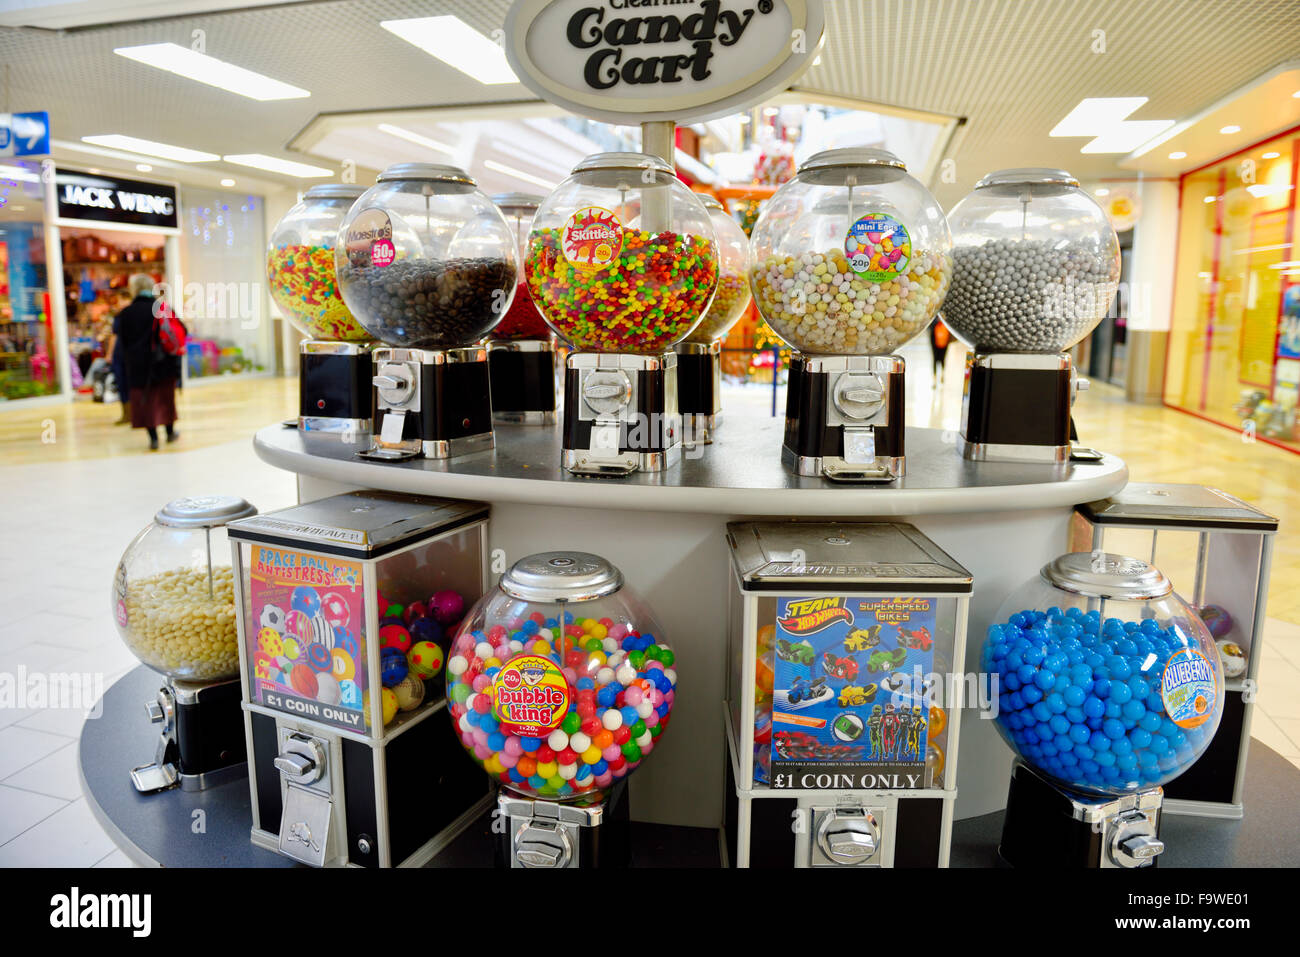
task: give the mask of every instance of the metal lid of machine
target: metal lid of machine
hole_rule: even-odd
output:
[[[519,560],[503,576],[499,584],[501,590],[512,597],[531,602],[579,602],[604,597],[620,590],[625,582],[619,569],[602,557],[589,553],[574,551],[556,551],[535,554]]]
[[[354,200],[358,198],[366,191],[366,187],[356,184],[331,183],[312,186],[303,195],[304,200],[323,199],[345,199]]]
[[[160,525],[177,528],[207,528],[223,526],[230,522],[256,515],[258,509],[245,500],[235,496],[191,496],[174,500],[166,505],[155,514],[155,522]]]
[[[876,592],[969,593],[973,590],[973,575],[914,527],[904,523],[880,523],[745,522],[729,524],[727,535],[734,565],[745,590],[775,590]]]
[[[1079,189],[1079,181],[1067,171],[1053,168],[1012,168],[988,173],[975,184],[974,191],[987,191],[993,195],[1027,194],[1031,196],[1049,196],[1062,194]]]
[[[577,173],[598,170],[642,170],[651,169],[657,172],[673,173],[672,166],[664,159],[654,154],[635,152],[602,152],[587,156],[574,167],[572,173]]]
[[[572,173],[584,185],[625,191],[650,189],[680,183],[671,164],[660,157],[652,154],[632,152],[605,152],[587,156],[573,168]]]
[[[697,192],[697,196],[701,201],[705,207],[711,211],[718,210],[725,211],[725,206],[721,201],[711,194]]]
[[[1041,577],[1050,584],[1068,592],[1094,598],[1140,601],[1165,597],[1172,593],[1172,586],[1168,578],[1154,566],[1139,559],[1105,552],[1074,552],[1062,555],[1050,562],[1041,569]]]
[[[228,530],[232,539],[293,546],[322,553],[374,558],[422,539],[441,534],[486,517],[489,509],[484,503],[424,497],[383,491],[364,491],[347,493],[275,511],[233,523]]]
[[[523,209],[536,210],[543,202],[545,197],[535,194],[520,192],[508,192],[491,195],[490,200],[499,208],[505,210]]]
[[[447,165],[424,163],[402,163],[390,166],[381,172],[376,179],[376,183],[418,180],[476,186],[476,181],[467,173],[459,168]]]
[[[1188,484],[1168,483],[1129,483],[1124,489],[1109,498],[1079,505],[1076,509],[1095,525],[1232,529],[1249,530],[1264,533],[1277,531],[1279,520],[1216,488]]]
[[[854,147],[828,150],[817,153],[810,157],[798,168],[796,176],[800,181],[817,185],[842,186],[873,185],[890,182],[903,178],[906,173],[906,164],[894,154],[884,149],[868,147]]]

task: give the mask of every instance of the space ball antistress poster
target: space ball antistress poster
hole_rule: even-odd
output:
[[[778,600],[774,655],[773,733],[771,784],[776,788],[899,789],[924,787],[926,747],[934,678],[935,600],[923,598],[820,597]]]

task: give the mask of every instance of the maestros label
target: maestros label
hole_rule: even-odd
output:
[[[501,733],[538,737],[547,735],[560,725],[568,711],[570,696],[568,682],[557,664],[546,657],[535,655],[521,655],[503,665],[492,683],[493,715],[498,720]]]
[[[911,257],[910,237],[905,226],[895,218],[880,212],[862,216],[852,224],[846,234],[844,247],[847,260],[854,272],[874,282],[889,281],[906,271]]]
[[[343,239],[348,260],[355,268],[384,267],[391,265],[396,258],[392,222],[386,211],[376,208],[369,208],[359,213],[347,228]]]
[[[1214,669],[1204,655],[1195,649],[1185,648],[1175,653],[1166,664],[1161,680],[1161,698],[1172,721],[1181,728],[1193,728],[1202,725],[1212,717],[1217,700],[1217,679]]]
[[[592,268],[602,268],[608,265],[620,254],[623,242],[623,228],[615,213],[602,207],[591,206],[578,209],[569,217],[562,230],[561,240],[564,256],[574,265]]]

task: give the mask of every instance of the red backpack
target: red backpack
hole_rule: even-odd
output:
[[[176,357],[183,356],[186,350],[187,330],[184,324],[161,299],[154,306],[154,337],[159,346],[167,355]]]

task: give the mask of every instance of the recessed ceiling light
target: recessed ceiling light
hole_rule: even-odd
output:
[[[224,178],[220,180],[220,186],[228,188],[236,186],[236,181],[232,178]]]
[[[1219,129],[1220,134],[1230,135],[1241,131],[1241,127],[1237,125],[1227,125]]]
[[[1187,154],[1185,151],[1178,150],[1180,151],[1175,151],[1168,154],[1168,158],[1171,160],[1180,160],[1186,158]]]
[[[1275,151],[1270,151],[1262,154],[1262,159],[1275,159],[1280,157],[1280,153]]]
[[[98,146],[180,162],[210,162],[219,159],[218,155],[179,146],[118,134],[83,136],[83,142]]]
[[[169,42],[117,48],[113,52],[126,58],[255,100],[263,101],[310,97],[309,91]]]
[[[489,159],[484,161],[483,165],[487,168],[503,174],[550,190],[556,187],[556,183]]]
[[[1252,184],[1245,187],[1248,193],[1256,198],[1260,198],[1280,194],[1290,191],[1295,188],[1290,184],[1286,183],[1270,183],[1268,184]]]
[[[1203,201],[1204,203],[1209,204],[1216,202],[1217,198],[1216,196],[1206,196]]]
[[[1094,192],[1096,196],[1103,197],[1109,195],[1109,188],[1102,187],[1095,190]]]
[[[135,168],[137,171],[146,173],[150,172],[154,169],[150,164],[137,164]]]
[[[1053,129],[1049,135],[1053,137],[1084,136],[1098,136],[1120,122],[1147,102],[1148,97],[1121,97],[1117,98],[1085,98],[1061,121]]]
[[[332,177],[334,172],[328,169],[278,158],[262,154],[235,154],[223,156],[224,161],[235,164],[269,171],[300,178],[311,178]]]
[[[457,156],[457,152],[453,147],[409,130],[391,124],[381,123],[377,127],[380,131],[418,145],[453,156]]]
[[[779,113],[779,108],[773,107],[768,107],[763,110],[764,116],[771,117],[777,116]]]
[[[1173,126],[1175,121],[1171,120],[1124,121],[1119,122],[1097,136],[1080,149],[1081,153],[1130,153],[1142,144]]]
[[[501,47],[457,17],[450,15],[381,21],[380,25],[393,34],[485,85],[517,83],[518,79],[510,67]]]

